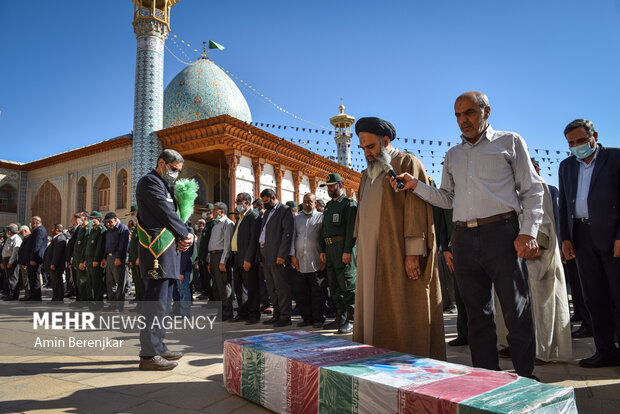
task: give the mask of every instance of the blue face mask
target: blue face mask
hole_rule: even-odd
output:
[[[596,148],[596,147],[592,148],[590,145],[590,141],[586,143],[578,146],[572,147],[570,149],[571,153],[580,159],[584,159],[587,158],[595,152]]]

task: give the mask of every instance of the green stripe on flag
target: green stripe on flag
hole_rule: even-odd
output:
[[[242,353],[242,371],[241,388],[241,396],[260,405],[264,405],[264,387],[265,381],[264,377],[265,371],[265,357],[263,352],[244,346]]]
[[[221,51],[225,49],[226,48],[222,45],[215,42],[211,40],[209,40],[209,44],[208,48],[211,49],[217,49]]]
[[[357,412],[356,408],[357,404],[354,400],[354,389],[357,390],[357,379],[346,374],[321,367],[319,373],[319,413],[352,413]],[[357,393],[355,390],[355,395],[357,398]]]
[[[574,392],[572,388],[544,384],[525,378],[519,378],[518,380],[489,392],[482,394],[459,403],[458,414],[469,414],[511,412],[528,412],[538,410],[547,413],[568,413],[577,412],[575,405]]]

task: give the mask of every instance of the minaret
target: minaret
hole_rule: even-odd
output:
[[[337,162],[346,167],[351,168],[351,142],[352,138],[351,127],[355,121],[355,117],[345,114],[344,111],[345,107],[341,99],[341,104],[339,108],[340,114],[330,118],[330,122],[335,128],[335,141],[337,145]]]
[[[137,42],[133,135],[133,151],[131,177],[131,182],[132,205],[135,201],[135,190],[138,180],[156,166],[156,161],[161,149],[161,143],[154,132],[163,128],[163,101],[164,43],[170,31],[170,8],[180,0],[132,0],[134,4],[134,17],[133,24]]]

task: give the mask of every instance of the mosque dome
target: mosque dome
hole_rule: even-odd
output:
[[[240,90],[230,77],[209,58],[201,58],[189,65],[178,74],[174,78],[166,87],[164,93],[164,112],[163,127],[167,128],[226,114],[248,123],[252,121],[250,110],[248,105]]]

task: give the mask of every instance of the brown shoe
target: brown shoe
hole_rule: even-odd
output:
[[[169,350],[159,356],[169,361],[174,361],[178,360],[184,356],[183,352],[177,351],[171,351]]]
[[[178,364],[175,362],[171,362],[165,359],[160,356],[155,356],[149,359],[140,358],[139,370],[146,371],[165,371],[174,369]]]

